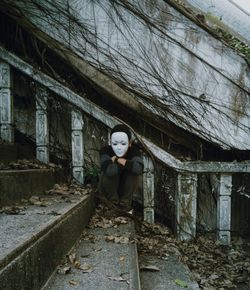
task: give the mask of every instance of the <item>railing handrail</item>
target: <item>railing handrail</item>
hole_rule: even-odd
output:
[[[88,114],[104,124],[110,128],[122,122],[122,121],[115,117],[110,116],[106,111],[97,106],[97,105],[77,94],[56,80],[35,68],[14,54],[6,50],[4,47],[0,46],[0,58],[9,64],[47,88]],[[240,163],[232,162],[183,162],[173,156],[140,134],[136,133],[139,139],[146,145],[150,153],[166,165],[178,171],[195,172],[246,172],[250,173],[250,162],[244,162]]]

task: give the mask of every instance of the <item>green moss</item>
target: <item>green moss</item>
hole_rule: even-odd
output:
[[[209,12],[204,15],[207,21],[209,21],[215,25],[220,26],[221,26],[221,19],[219,17],[215,16],[210,12]]]
[[[242,54],[249,60],[250,60],[250,47],[246,44],[228,32],[227,32],[220,28],[216,28],[216,32],[233,48],[238,52]]]

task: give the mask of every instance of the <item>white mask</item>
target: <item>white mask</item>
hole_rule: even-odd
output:
[[[129,143],[128,137],[126,133],[124,132],[114,132],[111,136],[111,145],[114,152],[117,157],[123,157],[126,153],[128,151]]]

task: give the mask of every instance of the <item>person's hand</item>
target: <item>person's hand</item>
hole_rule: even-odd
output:
[[[125,166],[127,160],[124,158],[118,158],[117,161],[117,163],[123,165],[121,166]]]
[[[117,160],[117,156],[112,156],[111,161],[112,159],[112,161],[114,164]]]

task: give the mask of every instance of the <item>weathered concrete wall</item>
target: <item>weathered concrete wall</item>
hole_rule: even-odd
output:
[[[207,1],[199,0],[184,0],[188,3],[194,7],[200,10],[205,14],[210,14],[218,17],[218,20],[225,24],[240,35],[244,39],[250,43],[250,31],[249,29],[250,15],[244,8],[240,8],[237,4],[237,0],[236,1],[214,0]]]
[[[86,2],[72,1],[69,6],[66,1],[61,1],[54,4],[44,4],[51,13],[51,19],[46,13],[46,18],[41,12],[37,13],[37,18],[32,16],[28,6],[24,7],[26,15],[31,17],[32,21],[45,31],[72,49],[95,66],[113,76],[126,86],[149,97],[140,99],[142,106],[149,108],[153,113],[173,122],[182,127],[226,148],[233,147],[240,149],[249,149],[250,145],[248,139],[249,131],[249,100],[250,82],[249,67],[244,59],[220,41],[209,34],[174,9],[164,1],[132,1],[132,5],[107,0],[102,2],[90,1]],[[67,14],[69,12],[80,21],[81,25],[76,24]],[[60,4],[59,9],[56,5]]]

